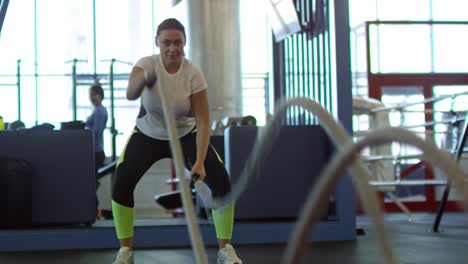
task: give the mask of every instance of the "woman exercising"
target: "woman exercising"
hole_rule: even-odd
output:
[[[230,191],[231,186],[228,175],[223,163],[214,149],[209,143],[210,135],[209,116],[206,81],[201,70],[183,55],[186,38],[184,26],[176,19],[171,18],[164,21],[158,26],[155,41],[160,50],[159,54],[141,58],[132,69],[127,90],[127,99],[134,100],[141,96],[141,108],[136,123],[136,127],[129,139],[118,163],[117,168],[112,180],[112,207],[117,236],[120,241],[120,249],[114,264],[133,263],[132,245],[134,220],[135,216],[133,192],[138,182],[147,170],[157,161],[164,158],[171,158],[170,142],[161,104],[161,99],[158,95],[158,89],[162,88],[167,95],[176,122],[177,130],[181,143],[187,168],[193,175],[198,174],[211,189],[214,197],[221,197]],[[234,213],[234,204],[213,210],[213,219],[219,246],[218,263],[242,264],[230,242],[232,236]]]

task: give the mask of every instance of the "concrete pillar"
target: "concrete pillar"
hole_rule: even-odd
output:
[[[195,64],[199,65],[207,78],[210,110],[212,120],[219,120],[226,116],[241,116],[242,112],[242,87],[240,53],[240,43],[239,0],[188,0],[188,35],[190,51],[189,57]]]

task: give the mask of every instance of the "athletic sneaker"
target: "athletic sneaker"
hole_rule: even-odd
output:
[[[133,255],[131,249],[127,247],[121,247],[117,255],[116,260],[112,263],[115,264],[133,264],[134,262]]]
[[[242,264],[242,260],[238,257],[232,245],[226,243],[225,248],[219,250],[217,264]]]

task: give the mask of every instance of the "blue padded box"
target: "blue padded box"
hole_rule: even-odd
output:
[[[28,129],[13,131],[0,131],[0,156],[6,156],[29,161],[33,166],[32,189],[32,224],[42,226],[47,225],[91,224],[95,221],[96,211],[96,184],[94,166],[94,151],[93,136],[91,130],[41,130]]]

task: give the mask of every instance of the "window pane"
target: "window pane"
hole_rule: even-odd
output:
[[[468,54],[467,50],[468,44],[468,24],[466,25],[434,25],[434,67],[435,72],[468,72]]]
[[[10,122],[14,121],[18,119],[18,111],[17,109],[18,105],[17,86],[11,85],[6,86],[5,84],[12,84],[16,83],[16,78],[8,77],[0,77],[0,84],[3,84],[0,87],[0,96],[1,100],[0,107],[0,114],[3,118],[4,122]]]
[[[38,93],[37,97],[38,105],[38,122],[41,123],[47,122],[52,124],[58,128],[60,127],[60,122],[73,120],[71,88],[71,81],[69,77],[62,76],[56,77],[57,76],[47,77],[40,76],[38,79]],[[82,96],[82,93],[77,93],[78,98]],[[84,98],[89,98],[86,94]]]
[[[69,1],[41,0],[37,7],[37,34],[38,47],[37,51],[38,63],[38,69],[40,74],[59,73],[69,73],[70,71],[65,62],[74,58],[90,60],[93,56],[92,49],[92,24],[91,1]]]
[[[379,20],[430,20],[430,0],[376,0],[378,8],[378,16]]]
[[[373,21],[377,19],[376,14],[376,0],[350,0],[349,2],[350,16],[350,24],[351,28],[353,28],[359,25],[360,25],[366,21]]]
[[[426,25],[382,25],[378,26],[374,25],[370,27],[371,47],[372,72],[390,73],[389,72],[397,73],[414,72],[412,73],[431,72],[431,64],[430,27]]]
[[[433,19],[437,21],[437,20],[442,21],[464,21],[468,20],[468,1],[464,0],[433,0]]]
[[[434,110],[436,111],[434,114],[434,120],[439,121],[450,120],[454,118],[453,113],[460,117],[464,117],[468,109],[466,103],[468,100],[468,95],[461,95],[453,98],[455,99],[450,98],[438,101],[434,103]],[[440,145],[445,149],[450,149],[456,146],[456,137],[453,137],[451,127],[449,124],[437,124],[435,128],[436,132],[435,139],[436,143]],[[461,93],[468,92],[468,85],[452,85],[450,86],[434,86],[433,93],[434,91],[434,96],[443,96],[456,94]]]
[[[22,1],[10,1],[0,37],[0,56],[1,60],[0,67],[0,72],[3,74],[16,74],[16,62],[19,58],[23,61],[22,66],[22,70],[24,74],[28,73],[33,75],[34,71],[34,0],[24,0]],[[2,93],[0,95],[3,99]]]
[[[268,59],[270,55],[269,44],[271,32],[268,22],[265,1],[240,0],[240,26],[242,34],[241,41],[241,52],[242,84],[242,116],[251,115],[255,117],[258,125],[264,125],[265,121],[267,100],[268,71],[269,71]]]
[[[134,63],[141,57],[151,55],[154,43],[153,41],[154,35],[152,31],[152,22],[151,1],[106,0],[96,1],[96,11],[97,15],[96,20],[96,37],[97,45],[96,50],[97,62],[97,71],[101,73],[105,73],[109,72],[110,59],[114,58],[123,61]],[[112,5],[112,12],[108,9]]]
[[[267,41],[269,40],[268,36],[272,31],[268,28],[267,19],[264,1],[258,1],[240,0],[240,23],[242,35],[241,41],[242,49],[241,47],[242,55],[242,71],[246,73],[262,73],[268,71],[268,58],[269,52],[267,48],[268,44]]]

